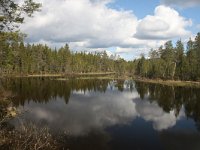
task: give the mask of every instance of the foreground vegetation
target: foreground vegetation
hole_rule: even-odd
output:
[[[59,139],[54,137],[50,132],[48,128],[49,127],[37,127],[34,123],[28,122],[26,122],[20,119],[19,122],[21,122],[19,127],[17,128],[8,122],[14,118],[17,118],[23,112],[18,112],[14,106],[13,105],[12,100],[13,94],[1,88],[0,91],[0,149],[13,150],[13,149],[18,150],[33,150],[31,149],[38,150],[50,150],[48,149],[55,150],[60,149],[62,145],[59,143]]]

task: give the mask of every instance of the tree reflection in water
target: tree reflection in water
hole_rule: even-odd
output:
[[[146,95],[151,102],[154,101],[156,101],[159,105],[165,112],[170,112],[171,110],[175,110],[176,114],[177,117],[182,107],[182,105],[185,109],[185,113],[188,118],[193,118],[196,123],[197,128],[200,129],[200,89],[198,88],[186,87],[182,87],[166,86],[158,84],[152,84],[140,82],[136,82],[135,84],[137,84],[135,86],[137,90],[140,95],[141,99],[143,99],[145,95]]]
[[[73,80],[74,79],[64,81],[60,80],[58,80],[55,78],[19,78],[17,79],[6,79],[2,80],[2,84],[5,89],[8,90],[12,90],[15,95],[15,99],[14,103],[17,105],[22,105],[26,102],[32,101],[40,103],[46,103],[52,98],[56,99],[56,97],[60,97],[64,98],[66,103],[68,103],[70,96],[72,91],[80,91],[84,92],[89,91],[96,91],[105,92],[109,83],[109,80],[96,80],[92,79],[88,80],[83,80],[79,79]]]
[[[157,84],[152,84],[140,82],[129,81],[119,80],[115,81],[107,80],[85,79],[86,80],[80,79],[71,79],[63,81],[58,80],[55,78],[19,78],[15,79],[5,79],[0,81],[5,90],[11,91],[15,94],[15,99],[13,102],[16,106],[26,104],[24,103],[32,101],[40,103],[47,103],[51,99],[56,99],[57,97],[64,98],[66,103],[68,103],[70,96],[73,91],[79,91],[84,92],[89,91],[106,92],[107,88],[111,89],[116,88],[122,92],[124,89],[124,87],[129,88],[132,92],[135,88],[139,94],[141,99],[147,98],[151,102],[155,101],[164,111],[168,113],[172,110],[176,110],[175,111],[177,117],[183,105],[187,116],[192,118],[196,121],[198,129],[200,122],[200,88],[184,87],[180,87],[168,86]]]
[[[15,95],[13,103],[17,107],[23,106],[31,110],[30,114],[24,114],[27,118],[31,119],[35,122],[43,120],[49,127],[61,129],[64,128],[69,129],[72,136],[63,137],[60,141],[65,143],[67,141],[71,149],[98,149],[112,149],[113,145],[117,145],[116,141],[121,141],[122,135],[113,136],[119,132],[112,134],[112,128],[116,127],[117,131],[123,129],[123,133],[125,140],[130,135],[140,142],[135,144],[133,141],[123,141],[128,143],[131,149],[144,149],[150,144],[154,150],[155,146],[157,143],[155,133],[159,133],[159,138],[164,144],[169,145],[169,142],[178,144],[186,140],[191,137],[193,137],[195,142],[200,138],[198,133],[195,130],[195,133],[190,132],[170,130],[175,126],[182,116],[194,121],[197,129],[200,130],[200,93],[198,88],[166,86],[157,84],[152,84],[127,80],[74,79],[58,80],[55,78],[20,78],[16,79],[10,79],[2,80],[1,82],[5,90],[11,91]],[[141,143],[140,138],[144,139],[148,141],[152,139],[155,143],[148,143],[140,145]],[[177,140],[168,140],[172,135],[177,137]],[[124,146],[122,143],[118,142],[120,146]],[[151,127],[147,129],[149,122]],[[114,144],[109,146],[110,141]],[[140,133],[145,130],[147,133]],[[106,131],[111,129],[111,133]],[[181,138],[182,134],[185,138]],[[98,144],[98,148],[94,146]],[[141,120],[137,121],[139,117]],[[126,133],[125,131],[131,129]],[[80,143],[78,146],[76,142]],[[152,133],[154,136],[148,133]],[[115,139],[119,137],[121,139]],[[118,148],[114,146],[116,150]]]

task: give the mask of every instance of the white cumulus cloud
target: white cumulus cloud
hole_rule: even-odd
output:
[[[115,46],[118,45],[127,45],[129,40],[135,32],[135,28],[137,24],[137,19],[131,11],[118,11],[107,7],[108,1],[101,1],[79,0],[66,0],[58,1],[54,0],[50,1],[45,0],[41,0],[43,5],[42,12],[37,13],[34,18],[27,19],[27,23],[22,26],[23,31],[29,34],[30,40],[34,42],[42,39],[46,41],[67,42],[78,42],[78,44],[82,43],[82,47],[98,48]]]
[[[191,33],[190,31],[186,30],[186,27],[193,25],[191,20],[188,20],[181,16],[180,15],[177,11],[169,7],[163,5],[159,5],[161,6],[156,7],[153,16],[149,15],[147,15],[144,19],[140,20],[140,21],[137,27],[137,32],[135,35],[135,37],[142,39],[169,39],[177,37],[187,37],[192,34]]]
[[[21,30],[28,35],[27,41],[33,43],[37,43],[39,42],[46,43],[51,46],[61,46],[67,43],[69,44],[71,49],[76,51],[79,50],[87,50],[103,48],[118,47],[117,52],[124,53],[122,52],[128,53],[134,56],[141,53],[136,51],[144,48],[144,50],[156,47],[160,41],[166,40],[170,38],[178,38],[190,35],[190,31],[186,29],[191,23],[191,21],[183,17],[175,10],[169,7],[161,5],[155,8],[155,13],[153,16],[147,15],[144,19],[138,20],[133,11],[125,10],[117,10],[109,7],[108,4],[115,2],[111,0],[58,0],[36,0],[42,4],[42,8],[41,12],[36,12],[33,18],[25,18],[25,24],[21,25]]]

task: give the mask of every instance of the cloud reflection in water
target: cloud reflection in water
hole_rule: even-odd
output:
[[[116,89],[111,89],[107,88],[109,89],[104,93],[96,92],[91,92],[87,91],[85,92],[79,91],[75,91],[72,93],[68,104],[66,104],[63,98],[57,97],[56,100],[50,100],[47,104],[43,104],[32,102],[25,104],[25,109],[31,110],[23,116],[30,119],[35,122],[39,122],[42,120],[48,124],[52,129],[59,130],[61,129],[69,131],[71,135],[84,135],[94,129],[102,130],[108,127],[116,125],[127,125],[131,123],[136,117],[140,117],[146,121],[152,122],[154,130],[161,130],[166,129],[175,125],[177,120],[184,116],[184,111],[182,107],[178,117],[176,117],[173,110],[168,113],[164,112],[162,108],[158,106],[157,102],[151,102],[146,99],[141,100],[137,92],[137,91],[130,92],[128,88],[125,88],[123,92],[120,92]]]

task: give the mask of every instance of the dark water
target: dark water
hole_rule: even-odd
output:
[[[24,120],[30,121],[35,123],[39,126],[46,125],[51,129],[51,132],[55,134],[67,132],[68,136],[66,140],[66,144],[69,149],[94,150],[98,149],[109,150],[172,150],[200,150],[200,89],[196,88],[186,88],[143,83],[133,81],[115,80],[90,80],[72,79],[64,81],[60,81],[52,78],[31,78],[29,79],[9,79],[1,81],[4,88],[13,92],[14,96],[14,105],[19,109],[27,111],[22,116]],[[17,127],[17,120],[13,120],[13,124]]]

